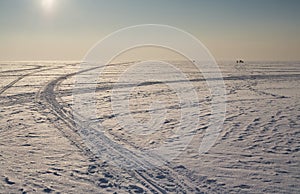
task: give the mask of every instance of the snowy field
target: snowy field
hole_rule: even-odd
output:
[[[198,114],[193,114],[190,120],[198,119],[197,126],[180,135],[191,139],[188,144],[175,146],[177,141],[176,131],[181,121],[181,111],[189,111],[178,99],[178,93],[168,86],[167,82],[154,81],[142,83],[133,87],[128,102],[129,117],[135,121],[127,126],[119,122],[123,119],[117,108],[126,102],[114,97],[114,89],[126,87],[126,83],[117,83],[122,74],[133,63],[111,64],[106,67],[97,81],[93,93],[85,86],[74,91],[77,75],[87,75],[95,70],[80,72],[79,63],[65,62],[9,62],[1,64],[0,79],[0,193],[161,193],[300,193],[300,62],[248,62],[244,64],[238,64],[226,62],[219,63],[226,89],[226,113],[223,126],[217,140],[208,152],[199,155],[199,146],[206,133],[212,113],[211,108],[211,94],[204,78],[191,63],[178,61],[172,63],[185,74],[196,92],[198,100],[193,107],[198,109]],[[78,125],[79,114],[75,111],[74,96],[85,98],[85,95],[92,95],[96,101],[89,126]],[[148,160],[140,159],[141,154],[160,148],[167,142],[175,143],[173,149],[180,154],[172,158],[151,156]],[[78,128],[93,129],[101,124],[102,129],[94,133],[101,144],[96,146],[91,140],[83,136]],[[136,130],[144,123],[153,127]],[[158,165],[154,162],[161,159],[163,163]],[[216,69],[206,69],[213,73]],[[129,77],[136,77],[128,72]],[[140,164],[141,168],[134,168]],[[172,83],[177,80],[168,80]]]

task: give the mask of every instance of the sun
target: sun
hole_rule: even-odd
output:
[[[45,11],[50,12],[52,11],[55,1],[56,0],[42,0],[42,5]]]

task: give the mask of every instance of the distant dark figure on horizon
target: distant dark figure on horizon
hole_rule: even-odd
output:
[[[239,64],[239,63],[243,64],[245,62],[242,60],[237,60],[236,63]]]

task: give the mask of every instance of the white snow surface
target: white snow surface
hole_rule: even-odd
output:
[[[212,117],[211,91],[202,75],[191,62],[181,61],[171,61],[173,65],[186,75],[187,81],[167,75],[168,80],[163,81],[154,79],[132,86],[127,83],[118,81],[123,72],[127,73],[127,77],[135,79],[134,71],[126,71],[133,63],[109,64],[98,78],[95,90],[89,90],[88,86],[74,90],[78,74],[89,76],[89,72],[79,72],[80,63],[70,62],[18,62],[2,63],[0,73],[0,193],[160,193],[300,193],[300,100],[300,62],[247,62],[243,65],[232,62],[218,62],[226,88],[226,112],[222,128],[211,148],[204,154],[199,154],[199,147],[206,134],[206,129],[213,124],[209,121]],[[83,97],[93,95],[95,99],[94,110],[91,114],[83,105],[80,114],[74,110],[74,96]],[[179,99],[178,91],[189,94],[189,87],[185,87],[184,83],[192,84],[193,90],[197,96],[189,106]],[[127,100],[121,96],[125,87],[131,88]],[[128,103],[127,109],[123,112],[118,107]],[[191,113],[188,119],[182,120],[183,114]],[[204,70],[213,73],[218,70],[208,68]],[[129,118],[130,122],[122,123],[122,119]],[[168,83],[175,83],[176,91]],[[161,70],[162,74],[174,73]],[[82,115],[90,115],[88,119]]]

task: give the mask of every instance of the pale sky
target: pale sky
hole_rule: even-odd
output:
[[[107,35],[119,29],[134,25],[151,23],[152,24],[164,24],[174,26],[190,33],[199,39],[210,51],[217,60],[233,60],[240,58],[247,60],[300,60],[300,10],[300,0],[166,0],[0,0],[0,61],[14,60],[81,60],[89,49],[98,41]]]

